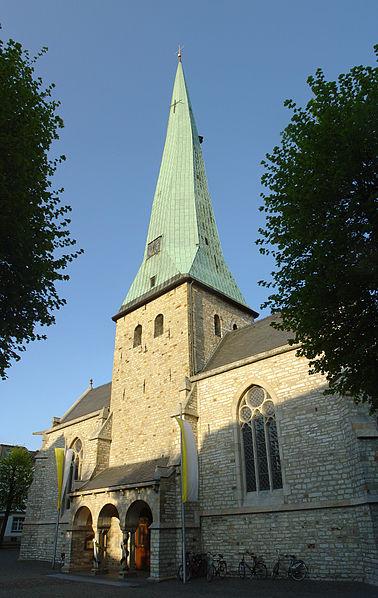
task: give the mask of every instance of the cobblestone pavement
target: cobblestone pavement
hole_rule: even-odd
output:
[[[245,580],[235,579],[215,580],[209,583],[204,580],[193,580],[184,586],[176,581],[163,582],[158,584],[138,579],[122,585],[117,580],[88,577],[88,581],[78,581],[70,579],[70,576],[58,575],[52,571],[48,563],[29,561],[17,561],[17,551],[2,549],[0,553],[0,598],[91,598],[96,595],[102,598],[118,597],[131,598],[183,598],[187,597],[246,598],[378,598],[378,588],[359,583],[341,582],[317,582],[310,580],[297,583],[286,580]],[[81,576],[71,576],[79,580]]]

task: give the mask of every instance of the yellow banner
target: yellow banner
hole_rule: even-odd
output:
[[[65,455],[65,450],[62,448],[55,448],[55,454],[57,474],[57,484],[58,490],[57,505],[57,509],[60,510],[61,504],[62,491],[63,481],[64,463]]]
[[[198,501],[198,461],[196,445],[192,429],[189,422],[177,417],[176,419],[180,427],[181,437],[181,462],[182,498],[182,502],[193,501]]]

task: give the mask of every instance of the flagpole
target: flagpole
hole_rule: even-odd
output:
[[[52,569],[54,569],[56,560],[56,553],[58,537],[59,522],[60,516],[60,508],[58,508],[57,511],[57,517],[55,531],[55,535],[54,548],[52,565]]]
[[[183,501],[183,431],[184,430],[180,429],[180,439],[181,461],[181,512],[182,534],[182,556],[183,578],[183,583],[186,584],[186,554],[185,547],[186,543],[185,530],[185,505]],[[180,419],[183,420],[182,403],[180,403]]]

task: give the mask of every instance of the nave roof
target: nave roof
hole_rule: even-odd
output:
[[[103,408],[109,408],[111,391],[111,382],[110,382],[94,388],[90,388],[86,391],[79,398],[68,410],[59,421],[59,424],[68,422],[100,410]]]
[[[277,348],[288,344],[288,339],[292,337],[290,333],[273,328],[270,324],[274,321],[279,321],[279,315],[271,315],[242,328],[227,333],[223,338],[205,366],[202,371],[204,372],[216,369],[227,365]]]

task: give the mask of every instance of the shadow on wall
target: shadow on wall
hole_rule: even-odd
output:
[[[313,578],[366,580],[378,557],[378,538],[373,531],[377,524],[378,462],[374,459],[378,449],[377,426],[364,407],[358,407],[348,398],[323,396],[321,391],[299,394],[294,398],[274,405],[267,393],[262,397],[250,394],[251,386],[237,404],[234,425],[222,426],[222,397],[220,392],[200,427],[200,482],[201,534],[204,551],[222,552],[232,570],[236,572],[241,552],[248,550],[263,555],[269,569],[277,559],[276,549],[285,554],[294,554],[307,562]],[[272,433],[272,422],[276,425],[277,434]]]
[[[250,550],[264,556],[269,568],[276,559],[276,547],[284,553],[293,553],[305,560],[313,577],[329,579],[352,578],[364,581],[369,564],[377,555],[377,537],[373,534],[378,525],[377,504],[368,504],[369,497],[376,493],[376,463],[377,438],[360,435],[364,425],[373,425],[362,409],[357,409],[349,399],[325,396],[316,391],[274,405],[273,413],[267,397],[257,407],[258,399],[241,397],[233,425],[224,426],[221,413],[213,402],[209,415],[201,414],[198,431],[199,439],[200,503],[187,505],[189,522],[195,519],[194,510],[200,515],[201,541],[191,545],[198,552],[223,552],[231,570],[236,571],[241,551]],[[150,487],[151,496],[160,497],[159,516],[165,530],[154,530],[156,545],[150,545],[154,509],[148,500],[132,500],[125,515],[125,504],[131,497],[130,490],[104,492],[102,507],[97,518],[85,495],[81,498],[72,523],[73,507],[62,516],[57,555],[62,550],[70,550],[72,567],[86,569],[93,565],[93,541],[97,543],[108,570],[118,570],[125,558],[139,569],[148,569],[151,551],[156,550],[155,559],[162,558],[159,551],[170,550],[176,553],[169,561],[175,569],[180,553],[180,508],[178,482],[174,472],[170,478],[156,480],[156,487]],[[56,496],[54,447],[64,445],[64,438],[61,434],[46,451],[41,451],[35,459],[39,460],[28,504],[25,527],[25,550],[22,543],[20,558],[40,558],[41,551],[49,561],[52,556],[56,507]],[[45,497],[44,525],[36,525],[41,518],[41,497]],[[277,435],[270,434],[272,418],[276,421]],[[72,544],[67,548],[67,529],[72,532]],[[133,465],[150,469],[151,461]],[[243,431],[247,425],[250,429],[249,436]],[[281,477],[275,475],[279,463]]]

